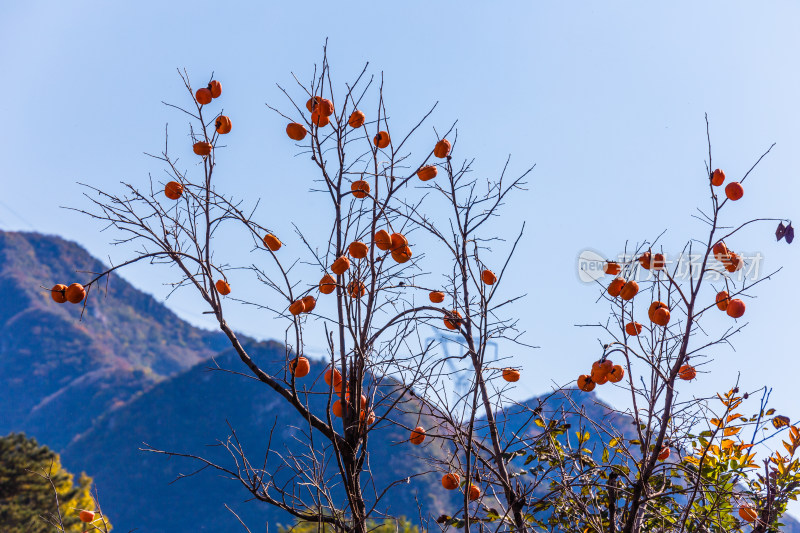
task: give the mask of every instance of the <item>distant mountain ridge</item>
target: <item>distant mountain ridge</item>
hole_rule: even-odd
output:
[[[73,436],[89,429],[93,418],[115,405],[120,405],[160,380],[187,368],[223,349],[228,343],[222,334],[192,327],[150,296],[134,288],[121,277],[112,275],[105,295],[105,280],[100,291],[94,290],[85,316],[79,321],[81,305],[55,303],[44,288],[59,283],[86,282],[91,276],[76,271],[102,272],[104,265],[75,243],[53,236],[30,233],[0,231],[0,283],[3,287],[3,304],[0,308],[0,373],[3,385],[0,389],[0,432],[25,431],[56,449],[63,448]]]

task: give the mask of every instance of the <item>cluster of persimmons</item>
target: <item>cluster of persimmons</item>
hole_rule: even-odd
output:
[[[86,289],[79,283],[74,283],[68,286],[61,284],[57,284],[51,288],[51,296],[54,301],[58,303],[62,303],[69,302],[75,304],[81,303],[84,299],[86,295]]]
[[[577,383],[579,389],[586,392],[594,390],[595,386],[609,382],[616,383],[624,377],[624,369],[619,365],[615,365],[604,357],[593,363],[591,373],[579,376]],[[625,301],[631,300],[639,293],[639,284],[634,280],[627,280],[621,277],[622,264],[612,261],[607,261],[604,266],[604,273],[615,277],[607,287],[607,293],[613,298],[619,298]],[[720,241],[711,246],[714,256],[728,272],[735,272],[743,267],[744,262],[741,257],[729,249],[724,242]],[[733,318],[740,318],[745,314],[745,304],[741,299],[731,298],[727,291],[720,291],[716,297],[716,306]],[[653,301],[648,310],[649,321],[657,327],[666,327],[670,321],[670,308],[665,302]],[[667,269],[664,254],[647,251],[635,260],[643,269],[659,271]],[[726,197],[732,201],[737,201],[743,197],[743,186],[737,182],[730,182],[725,189]],[[685,380],[693,380],[696,376],[696,370],[688,362],[679,369],[678,378]],[[633,337],[642,334],[643,326],[637,322],[630,322],[625,325],[626,334]],[[710,174],[710,179],[713,186],[721,186],[726,179],[723,170],[717,169]]]
[[[318,285],[319,294],[332,294],[340,285],[351,299],[360,299],[367,293],[364,282],[353,279],[344,287],[336,280],[351,268],[351,262],[366,259],[370,253],[370,245],[361,241],[354,241],[347,246],[346,252],[335,259],[330,266],[331,273],[325,273]],[[372,245],[399,264],[409,261],[413,255],[406,236],[390,229],[379,229],[373,236]],[[311,124],[319,128],[327,126],[334,111],[333,103],[327,99],[316,96],[307,100],[306,107],[311,114]],[[324,374],[324,381],[335,389],[340,399],[331,404],[334,416],[341,417],[344,406],[341,400],[343,393],[345,402],[349,402],[349,394],[338,370],[329,367]],[[310,311],[316,305],[313,296],[306,296],[291,303],[289,310],[294,315]],[[364,178],[352,182],[350,189],[354,198],[363,199],[370,196],[371,186]],[[463,318],[457,309],[445,312],[443,323],[448,330],[459,330],[463,324]],[[296,141],[302,141],[309,132],[303,124],[294,122],[287,125],[286,132],[289,138]],[[433,154],[438,159],[448,159],[452,146],[448,139],[441,139],[434,145]],[[460,475],[451,471],[442,477],[442,486],[450,491],[460,487]],[[424,165],[417,172],[417,177],[424,182],[435,178],[439,172],[436,165]],[[357,109],[349,116],[348,125],[355,129],[364,127],[366,120],[365,113]],[[360,419],[372,424],[375,420],[375,414],[367,409],[368,399],[362,394],[360,400]],[[373,144],[379,149],[385,149],[391,145],[389,132],[381,131],[373,137]],[[420,445],[426,440],[426,430],[419,425],[410,432],[409,443]],[[493,286],[497,281],[497,275],[489,269],[482,269],[480,276],[482,283]],[[503,368],[502,378],[508,382],[517,382],[520,378],[519,370],[512,368]],[[431,303],[440,305],[445,299],[445,293],[435,289],[427,295]],[[280,242],[273,234],[264,237],[264,244],[274,252],[280,248]],[[466,489],[471,500],[479,499],[481,492],[477,485],[470,483]],[[307,374],[308,362],[301,356],[303,374],[295,370],[295,377],[301,377]]]
[[[370,251],[369,245],[361,241],[354,241],[347,246],[346,253],[338,256],[330,265],[331,274],[326,272],[318,284],[318,293],[326,295],[333,293],[342,284],[338,281],[351,267],[351,262],[366,259]],[[401,233],[382,229],[374,233],[372,245],[399,264],[409,261],[413,254],[407,238]],[[335,417],[342,417],[343,408],[342,395],[345,402],[350,402],[350,394],[342,380],[340,372],[334,368],[328,368],[324,374],[324,381],[336,391],[340,399],[332,403],[332,411]],[[327,126],[334,109],[330,100],[317,96],[308,100],[306,106],[311,115],[311,123],[318,128]],[[50,290],[53,300],[59,303],[67,302],[80,303],[86,297],[86,291],[81,284],[75,283],[68,287],[59,283]],[[194,95],[199,106],[205,106],[221,95],[221,83],[213,79],[207,86],[200,89]],[[294,316],[313,311],[316,305],[316,298],[309,294],[291,302],[287,310]],[[310,362],[306,357],[300,356],[291,361],[289,367],[294,378],[303,378],[310,373]],[[459,330],[465,321],[457,309],[445,311],[443,322],[448,330]],[[361,179],[352,182],[350,189],[354,199],[364,199],[370,195],[371,189],[367,181]],[[367,289],[363,281],[351,280],[344,288],[348,296],[354,299],[362,298],[366,293]],[[171,200],[179,200],[185,192],[184,185],[177,181],[169,181],[164,188],[164,195]],[[294,122],[285,127],[288,137],[297,141],[303,140],[308,132],[304,125]],[[220,114],[215,121],[215,132],[220,135],[229,134],[232,128],[230,117]],[[442,139],[435,144],[433,152],[434,156],[441,159],[448,158],[452,147],[450,141]],[[362,394],[360,400],[360,419],[370,425],[376,420],[375,413],[367,409],[368,399]],[[193,152],[203,158],[210,156],[215,147],[211,142],[202,141],[193,143]],[[451,471],[442,477],[442,486],[450,491],[460,487],[460,475]],[[429,181],[437,176],[438,170],[436,165],[424,165],[416,173],[420,181]],[[283,246],[281,240],[273,234],[266,234],[263,238],[263,245],[273,253],[278,251]],[[387,131],[380,131],[373,139],[373,144],[379,149],[386,149],[392,142]],[[362,111],[357,110],[349,116],[348,125],[353,128],[362,128],[367,118]],[[411,431],[409,441],[416,446],[422,444],[426,437],[425,429],[420,426]],[[508,367],[502,369],[501,376],[506,381],[512,383],[520,380],[520,370]],[[481,283],[494,286],[498,279],[496,274],[488,269],[483,269],[480,274]],[[218,293],[224,296],[231,293],[231,287],[226,279],[218,279],[214,285]],[[428,296],[431,303],[440,305],[445,299],[445,293],[434,289]],[[482,493],[479,487],[470,482],[466,490],[471,501],[478,499]],[[89,518],[88,511],[83,511],[81,518]]]

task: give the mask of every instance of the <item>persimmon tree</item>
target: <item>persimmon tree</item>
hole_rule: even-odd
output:
[[[605,338],[600,357],[577,380],[577,387],[586,392],[609,382],[630,392],[630,408],[623,412],[632,419],[633,436],[600,421],[587,420],[571,450],[581,454],[581,436],[585,430],[605,434],[599,458],[585,453],[580,461],[566,461],[559,480],[561,512],[574,527],[584,524],[588,531],[632,533],[642,531],[739,531],[752,526],[754,531],[776,531],[788,500],[797,495],[800,470],[796,455],[800,434],[795,426],[790,427],[789,440],[784,443],[788,456],[779,453],[757,460],[758,445],[767,439],[765,431],[770,424],[777,429],[789,427],[788,420],[767,408],[768,391],[760,390],[761,402],[753,416],[743,416],[744,404],[753,393],[740,392],[738,383],[728,392],[704,398],[681,394],[682,382],[703,379],[703,369],[714,369],[710,356],[732,345],[733,338],[744,328],[745,298],[752,295],[754,287],[774,274],[761,274],[756,267],[745,271],[748,261],[732,250],[746,245],[740,239],[741,229],[756,223],[778,222],[777,239],[793,240],[791,221],[766,218],[736,222],[735,203],[743,198],[745,182],[772,146],[736,182],[712,167],[710,134],[706,174],[709,206],[695,217],[707,227],[703,236],[689,239],[680,254],[671,255],[654,240],[607,262],[603,270],[614,279],[603,288],[603,296],[610,306],[609,321],[598,325]],[[560,443],[553,443],[555,453],[567,453]]]
[[[399,485],[428,472],[413,472],[383,486],[376,486],[369,461],[370,435],[386,427],[403,428],[406,446],[439,447],[448,459],[444,462],[431,452],[431,468],[451,477],[446,488],[464,490],[462,510],[454,509],[448,523],[470,527],[487,489],[501,502],[496,517],[522,531],[528,527],[523,514],[530,485],[513,482],[507,468],[511,456],[493,416],[501,393],[488,382],[502,376],[508,383],[520,379],[517,368],[491,368],[486,348],[501,338],[521,346],[515,320],[502,315],[513,300],[494,296],[516,243],[504,243],[490,235],[489,227],[509,194],[521,189],[529,169],[509,179],[507,163],[497,179],[483,180],[472,177],[470,160],[455,164],[456,128],[423,131],[433,108],[404,132],[393,129],[383,96],[383,83],[363,71],[342,89],[334,88],[326,56],[308,84],[282,90],[289,105],[271,108],[287,122],[288,148],[307,156],[316,178],[314,190],[329,201],[328,225],[309,234],[278,235],[252,206],[233,199],[217,186],[218,153],[224,136],[233,130],[231,118],[211,109],[222,88],[217,79],[195,91],[186,72],[179,73],[193,106],[170,105],[190,119],[190,142],[200,173],[182,172],[169,145],[155,158],[163,163],[171,179],[165,184],[124,184],[124,193],[89,186],[92,209],[79,210],[119,231],[119,243],[137,243],[137,253],[82,284],[58,285],[52,289],[53,300],[87,304],[91,292],[115,270],[140,261],[170,265],[177,274],[172,286],[197,290],[250,376],[270,388],[295,411],[305,439],[290,454],[278,453],[272,444],[260,462],[247,456],[235,436],[221,442],[232,455],[232,464],[219,464],[189,452],[147,449],[154,452],[190,457],[239,481],[258,500],[277,507],[301,520],[342,531],[365,532],[371,520],[384,520],[381,505]],[[226,317],[227,306],[235,301],[286,321],[285,359],[282,372],[270,372],[258,363]],[[273,295],[257,300],[228,280],[232,260],[219,257],[215,242],[222,231],[234,231],[253,242],[254,257],[248,257],[252,283],[265,285]],[[444,356],[438,341],[425,341],[421,327],[444,330],[467,352],[459,358]],[[305,357],[308,338],[324,339],[329,352],[324,368]],[[446,383],[453,373],[469,375],[469,393],[454,398]],[[426,261],[427,251],[448,257],[444,262]],[[324,395],[326,409],[312,408],[313,398]],[[418,154],[411,153],[410,145],[426,147]],[[504,255],[489,248],[506,245]],[[283,247],[283,240],[299,246]],[[303,255],[288,251],[304,248]]]

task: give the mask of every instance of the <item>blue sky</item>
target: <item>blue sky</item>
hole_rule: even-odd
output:
[[[144,184],[149,173],[161,180],[162,167],[142,153],[161,151],[166,122],[177,144],[187,130],[186,120],[160,102],[185,99],[175,68],[185,68],[195,80],[206,80],[213,70],[223,85],[222,106],[234,122],[218,172],[234,195],[266,196],[263,214],[269,226],[290,235],[298,198],[306,198],[313,169],[296,154],[284,134],[285,123],[263,104],[286,104],[275,84],[292,85],[291,71],[308,80],[327,36],[335,84],[345,82],[369,60],[372,73],[384,72],[388,105],[398,128],[411,123],[435,102],[440,102],[425,135],[458,119],[460,156],[476,158],[476,173],[496,173],[510,153],[514,171],[536,163],[527,191],[508,203],[502,233],[527,221],[528,229],[505,286],[509,294],[524,286],[529,298],[515,308],[530,343],[542,348],[515,351],[515,360],[526,372],[516,391],[520,398],[547,391],[555,383],[565,383],[597,357],[597,332],[573,325],[604,321],[608,311],[595,288],[578,282],[576,256],[587,247],[613,257],[629,242],[653,239],[665,229],[664,246],[677,251],[689,237],[702,235],[703,226],[690,216],[707,205],[704,162],[707,157],[704,114],[709,114],[715,163],[731,177],[741,176],[773,141],[778,144],[746,184],[745,198],[726,211],[731,223],[758,217],[796,217],[800,195],[800,107],[798,103],[800,36],[796,30],[800,4],[786,1],[764,2],[499,2],[348,2],[346,8],[329,3],[205,2],[74,2],[5,2],[0,9],[0,67],[6,128],[0,148],[0,228],[54,233],[77,241],[101,258],[123,259],[125,253],[108,245],[112,237],[84,217],[58,206],[86,207],[78,181],[117,191],[121,180]],[[740,371],[745,389],[774,386],[773,405],[794,420],[800,419],[796,391],[797,349],[793,341],[800,270],[797,249],[773,241],[771,223],[750,229],[737,238],[736,249],[763,254],[765,270],[783,269],[777,277],[755,289],[745,317],[750,323],[729,348],[714,350],[706,373],[684,391],[703,395],[728,388]],[[262,338],[283,337],[281,323],[235,307],[229,321],[243,332]],[[168,290],[161,284],[170,272],[135,266],[123,275],[138,287],[163,299]],[[181,316],[197,324],[212,326],[198,310],[198,299],[188,292],[167,302]],[[605,386],[599,396],[612,403],[624,404],[625,394]],[[299,224],[309,232],[324,220],[311,215]],[[220,246],[234,254],[235,241]]]

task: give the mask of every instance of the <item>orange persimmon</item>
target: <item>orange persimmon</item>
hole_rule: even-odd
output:
[[[364,125],[365,119],[365,114],[359,110],[355,110],[349,118],[348,123],[352,128],[359,128]]]
[[[330,294],[334,292],[336,288],[336,280],[331,275],[326,273],[320,281],[319,284],[319,289],[322,294]]]
[[[392,245],[392,240],[390,234],[385,230],[380,230],[375,233],[374,238],[375,246],[379,249],[385,251],[391,249]]]
[[[374,145],[380,149],[384,149],[388,147],[391,141],[388,132],[381,131],[374,137],[373,141]]]
[[[300,356],[302,357],[295,358],[290,364],[291,370],[296,378],[300,378],[304,377],[309,374],[310,368],[310,364],[307,358]]]
[[[433,165],[426,165],[418,170],[417,175],[421,181],[427,181],[436,177],[439,170]]]
[[[639,290],[639,286],[637,282],[633,280],[626,282],[622,288],[620,294],[621,299],[626,300],[630,300],[637,294]]]
[[[366,198],[370,192],[371,188],[368,182],[364,180],[356,180],[351,185],[351,190],[354,197],[361,199]]]
[[[451,143],[446,139],[442,139],[435,144],[434,151],[434,156],[438,158],[444,158],[448,156],[450,152],[451,148]]]
[[[366,258],[369,250],[368,246],[364,243],[360,241],[355,241],[348,246],[348,252],[350,256],[357,259],[361,259]]]
[[[443,487],[447,490],[454,490],[458,488],[460,482],[460,478],[458,474],[452,473],[448,473],[443,476],[441,482]]]
[[[199,104],[204,105],[208,104],[213,100],[212,92],[207,88],[201,88],[196,91],[195,96],[196,100]]]
[[[590,392],[595,389],[596,385],[592,379],[589,375],[581,375],[577,380],[577,385],[580,390],[586,392]]]
[[[733,318],[738,318],[742,317],[745,312],[745,306],[744,302],[740,299],[731,299],[728,303],[726,311],[729,316]]]
[[[437,291],[433,291],[429,293],[429,298],[432,303],[441,303],[443,302],[445,298],[445,294],[443,292]]]
[[[165,189],[165,193],[166,197],[172,200],[178,200],[182,195],[184,188],[182,184],[175,181],[171,181],[166,184]]]
[[[65,292],[65,296],[66,300],[73,304],[77,304],[83,301],[84,297],[85,299],[86,292],[84,288],[81,284],[77,283],[73,283],[66,288]]]
[[[302,124],[296,123],[291,123],[287,125],[286,130],[287,135],[293,140],[299,141],[304,139],[307,134],[307,130]]]
[[[459,329],[462,322],[461,318],[461,314],[456,310],[451,310],[448,316],[444,318],[444,323],[447,329],[454,330]]]
[[[607,261],[604,265],[604,272],[609,275],[616,275],[620,274],[621,270],[621,266],[617,263],[612,261]]]
[[[57,284],[52,287],[51,292],[51,296],[54,301],[58,303],[63,303],[67,302],[66,291],[68,286],[61,284]]]
[[[725,173],[719,169],[715,169],[711,175],[711,181],[712,185],[717,186],[722,185],[725,180]]]
[[[193,145],[193,151],[196,155],[203,156],[203,157],[208,156],[211,152],[213,147],[211,143],[205,142],[198,142]]]
[[[626,333],[631,336],[638,336],[642,331],[642,324],[635,322],[629,322],[625,327]]]
[[[742,198],[744,193],[742,185],[738,182],[732,182],[727,185],[725,189],[725,193],[728,199],[732,201],[736,201]]]
[[[331,269],[335,275],[341,275],[345,272],[350,268],[350,262],[348,258],[344,256],[341,256],[332,263]]]
[[[266,234],[262,240],[266,247],[272,251],[276,251],[280,249],[282,245],[282,243],[277,237],[272,234]]]
[[[425,429],[419,426],[412,430],[410,439],[409,439],[412,444],[418,445],[422,444],[425,438]]]
[[[221,94],[221,84],[218,80],[213,80],[208,84],[207,88],[210,90],[212,98],[218,98]]]
[[[616,278],[612,280],[607,289],[608,294],[613,297],[618,297],[623,287],[626,283],[624,279],[620,278]]]

